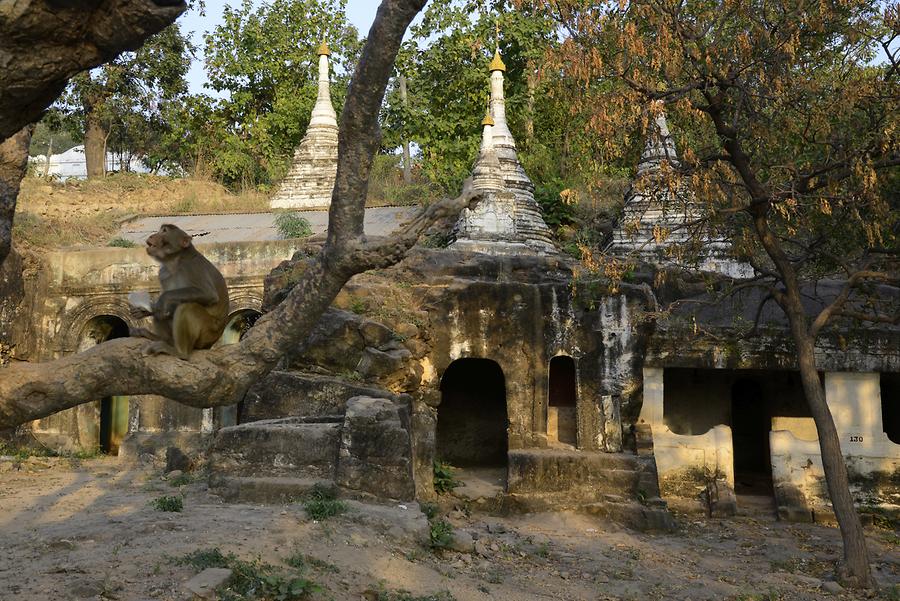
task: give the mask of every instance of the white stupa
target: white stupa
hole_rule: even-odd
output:
[[[678,266],[722,273],[730,277],[750,277],[754,273],[750,266],[739,262],[729,256],[730,245],[727,240],[713,234],[703,218],[704,210],[688,186],[673,176],[680,165],[675,144],[668,127],[664,112],[660,111],[649,124],[646,144],[638,165],[636,178],[626,194],[623,214],[613,232],[613,238],[606,251],[613,255],[628,256],[657,265]]]
[[[321,208],[330,206],[337,169],[338,143],[338,128],[335,111],[330,97],[329,62],[330,51],[324,40],[318,50],[318,95],[305,136],[295,152],[291,168],[270,203],[272,208]]]
[[[489,254],[550,254],[556,252],[549,229],[543,219],[538,205],[534,198],[534,187],[518,160],[515,143],[506,121],[503,74],[506,68],[497,49],[490,65],[491,81],[490,113],[483,121],[482,145],[473,170],[473,186],[484,193],[476,208],[464,210],[456,227],[453,247]]]

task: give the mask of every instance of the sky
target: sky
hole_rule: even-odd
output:
[[[183,31],[192,33],[194,43],[198,46],[198,55],[195,59],[188,75],[188,82],[190,91],[195,93],[204,91],[203,85],[206,79],[202,60],[203,34],[209,31],[221,22],[224,6],[237,6],[241,5],[241,0],[206,0],[205,16],[201,16],[196,11],[190,11],[179,19]],[[362,36],[366,35],[374,19],[379,4],[379,0],[347,0],[346,14],[351,23],[356,26]]]

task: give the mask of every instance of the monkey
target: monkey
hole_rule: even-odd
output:
[[[132,307],[132,315],[135,319],[153,315],[153,330],[142,328],[131,331],[130,336],[148,338],[153,341],[144,351],[145,355],[170,354],[186,361],[194,349],[209,349],[220,337],[228,323],[229,301],[227,285],[220,271],[193,246],[191,236],[173,224],[163,224],[158,231],[146,239],[146,252],[160,263],[159,278],[161,293],[149,310],[142,307]]]

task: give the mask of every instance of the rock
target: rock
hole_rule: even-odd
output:
[[[167,474],[166,473],[167,479],[175,479],[183,475],[183,471],[181,470],[172,470],[172,471]]]
[[[506,527],[502,523],[496,522],[487,522],[487,531],[493,534],[502,534],[507,532]]]
[[[385,498],[402,499],[412,499],[415,495],[415,487],[412,474],[411,445],[409,433],[404,424],[409,418],[401,414],[402,408],[388,399],[359,396],[348,400],[342,429],[335,483],[341,486]]]
[[[477,540],[474,544],[474,551],[479,555],[483,557],[488,557],[492,554],[488,546],[484,540]]]
[[[396,333],[401,337],[405,339],[416,338],[419,334],[419,328],[411,323],[405,322],[397,325],[396,328]]]
[[[104,591],[103,583],[98,581],[85,579],[77,581],[68,588],[71,595],[77,598],[93,598],[101,595]]]
[[[412,353],[408,350],[404,348],[386,351],[382,351],[372,347],[366,347],[361,358],[358,363],[356,369],[362,376],[372,378],[382,378],[405,370],[407,361],[412,357]]]
[[[832,594],[838,594],[844,591],[844,588],[838,583],[834,581],[827,581],[822,584],[822,589]]]
[[[823,583],[820,579],[799,574],[795,574],[794,577],[795,580],[800,583],[811,588],[817,589],[822,587]]]
[[[359,331],[363,338],[367,346],[380,348],[390,342],[394,337],[393,332],[386,326],[378,322],[371,320],[366,320],[359,325]]]
[[[74,541],[67,539],[58,539],[60,540],[53,541],[48,544],[48,547],[53,550],[73,550],[76,548],[76,544]]]
[[[204,599],[216,599],[216,590],[220,587],[225,585],[232,578],[232,570],[224,568],[207,568],[183,584],[185,589],[197,597]]]
[[[472,553],[475,549],[475,543],[472,537],[468,532],[461,530],[454,530],[448,548],[455,551],[466,553]]]
[[[165,473],[169,473],[177,470],[183,472],[191,471],[192,461],[180,448],[171,446],[166,449],[166,460]]]

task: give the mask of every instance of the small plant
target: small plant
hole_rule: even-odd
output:
[[[283,560],[285,564],[302,572],[308,567],[324,572],[337,573],[341,570],[333,564],[310,555],[305,554],[299,549]]]
[[[369,307],[365,299],[360,298],[353,295],[350,300],[349,307],[350,311],[357,314],[363,314],[367,312]]]
[[[175,563],[182,565],[189,565],[199,572],[208,568],[226,568],[232,570],[232,577],[225,589],[219,591],[218,598],[224,601],[239,601],[253,599],[264,599],[276,601],[292,601],[304,599],[322,589],[317,584],[300,576],[298,572],[285,573],[266,563],[259,560],[247,561],[239,559],[233,554],[224,555],[218,548],[198,550],[176,559]]]
[[[309,491],[303,502],[304,509],[309,517],[314,520],[319,521],[344,513],[347,509],[346,504],[337,499],[336,492],[333,488],[317,484]]]
[[[189,474],[183,473],[179,475],[168,480],[170,486],[175,487],[181,487],[189,484],[193,481],[193,477]]]
[[[430,521],[436,517],[438,513],[438,506],[434,503],[423,502],[420,506],[422,512],[426,517],[427,520]]]
[[[183,498],[180,496],[171,495],[171,496],[164,495],[154,499],[150,502],[155,510],[165,512],[181,512],[183,509]]]
[[[308,220],[295,212],[284,212],[277,215],[274,222],[276,228],[283,239],[302,238],[312,235],[312,230]]]
[[[442,520],[434,520],[430,522],[430,544],[432,548],[439,549],[447,548],[450,544],[452,540],[453,528],[449,522]]]
[[[435,460],[433,463],[433,483],[435,491],[440,494],[450,492],[454,488],[461,484],[453,478],[452,467],[448,464]]]
[[[132,248],[137,245],[132,241],[124,238],[119,237],[115,237],[108,242],[106,246],[113,247],[128,248]]]
[[[456,599],[450,592],[446,591],[420,596],[414,596],[409,591],[403,590],[397,590],[395,591],[379,591],[375,601],[456,601]]]
[[[538,547],[535,552],[536,555],[542,558],[547,558],[550,554],[549,547],[549,543],[545,541],[541,543]]]

